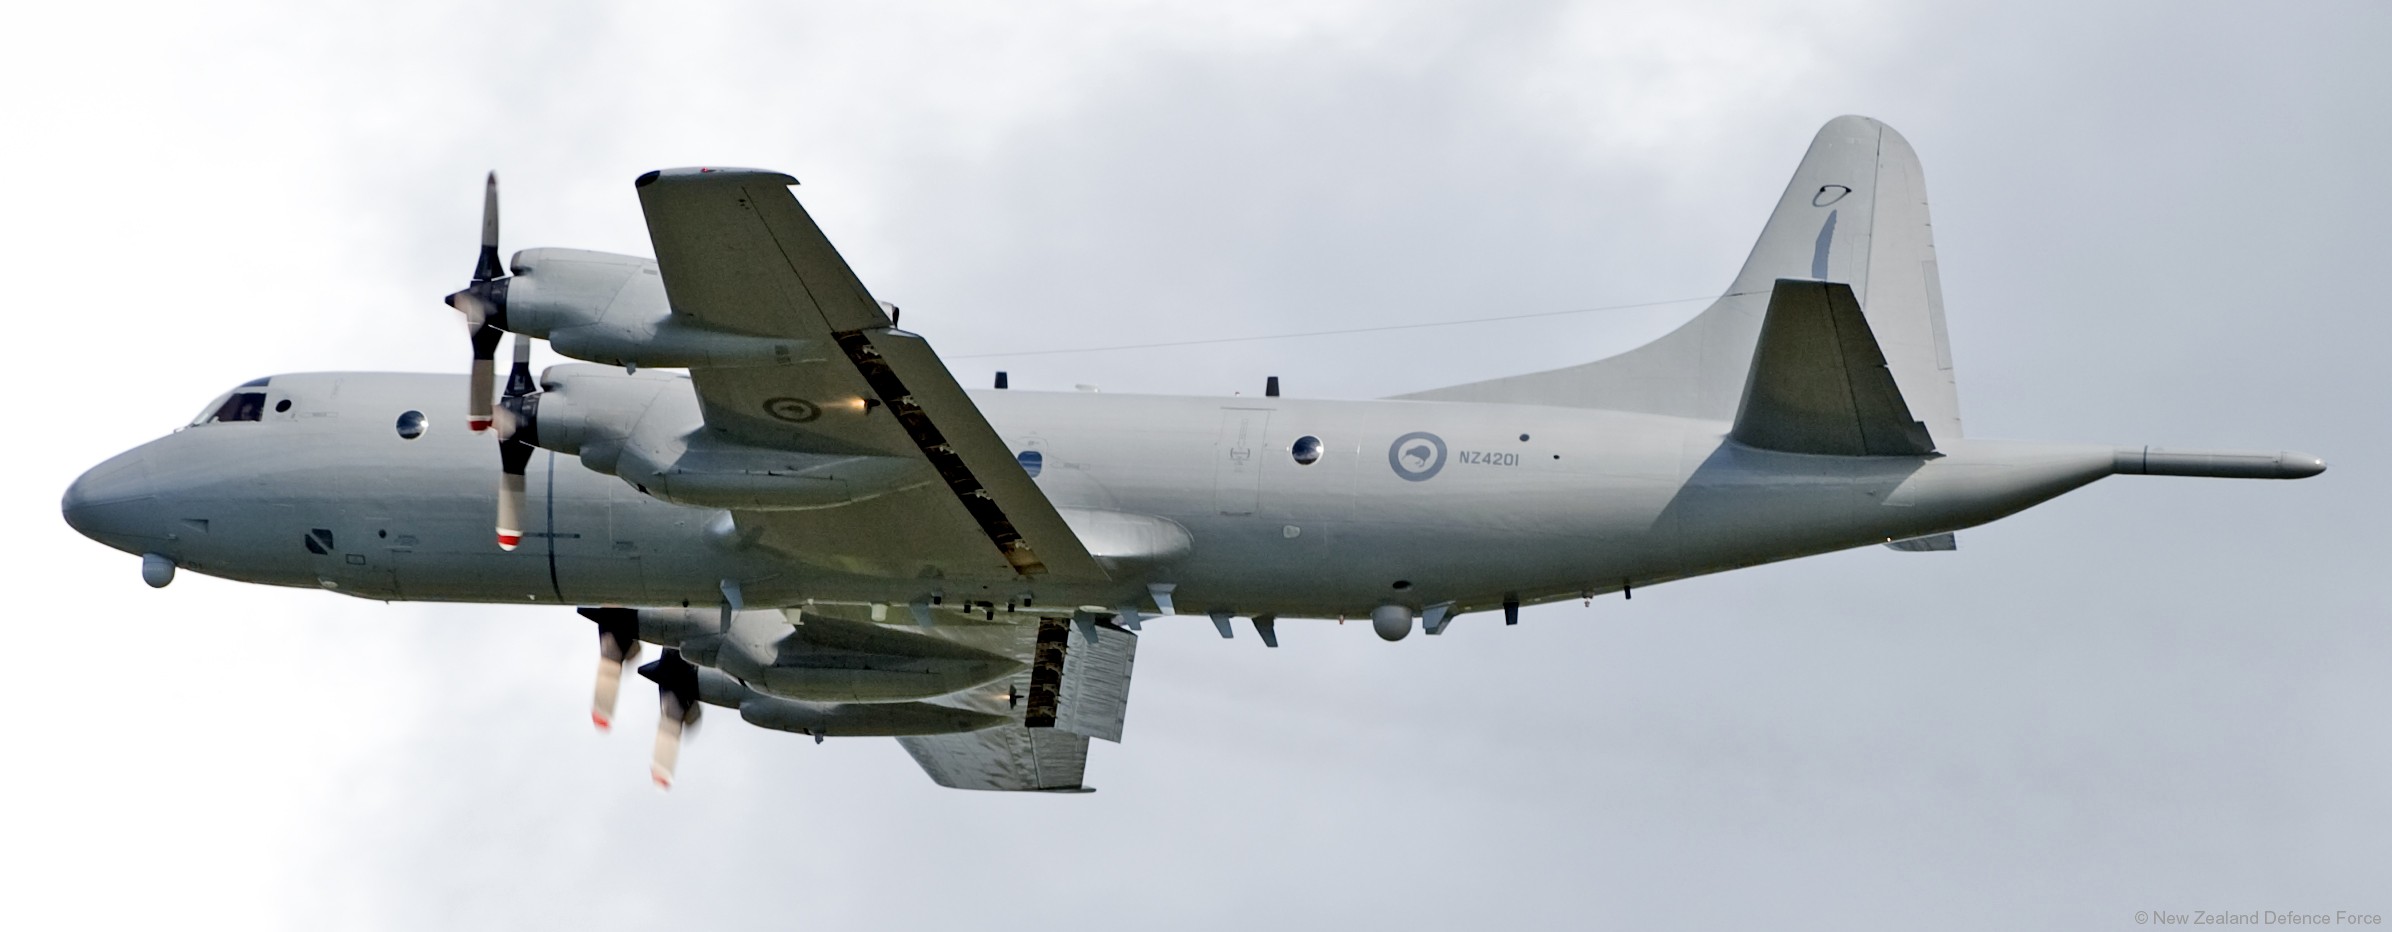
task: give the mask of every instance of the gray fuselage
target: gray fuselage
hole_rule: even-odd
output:
[[[1361,616],[1384,604],[1469,610],[1574,597],[1840,549],[1935,534],[1994,520],[2120,470],[2119,448],[1953,440],[1928,457],[1828,457],[1760,451],[1727,441],[1728,423],[1575,408],[1434,402],[1181,397],[990,390],[972,397],[1005,439],[1077,529],[1120,515],[1184,528],[1184,540],[1161,551],[1107,554],[1101,527],[1081,532],[1117,578],[1109,590],[1036,594],[1044,605],[1142,603],[1152,582],[1174,585],[1179,610],[1316,617]],[[526,542],[508,553],[491,541],[496,445],[452,414],[466,394],[461,376],[367,373],[276,375],[267,384],[266,412],[255,422],[193,424],[93,468],[66,495],[67,518],[89,536],[133,554],[159,554],[190,570],[248,582],[329,589],[370,599],[670,606],[719,602],[724,580],[746,580],[750,604],[902,604],[922,598],[922,581],[852,574],[813,554],[741,550],[706,532],[722,513],[661,502],[568,456],[540,450],[531,462]],[[1009,601],[1034,594],[1033,580],[950,581],[944,597]],[[420,437],[404,440],[394,425],[408,411],[429,415]],[[1292,451],[1304,437],[1318,439],[1318,460],[1300,464]]]

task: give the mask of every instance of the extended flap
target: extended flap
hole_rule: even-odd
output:
[[[1088,737],[1050,729],[1003,726],[962,734],[901,737],[897,739],[935,783],[951,788],[990,791],[1088,792],[1083,783]]]

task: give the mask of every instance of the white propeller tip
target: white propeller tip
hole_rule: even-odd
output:
[[[606,717],[599,714],[593,713],[591,717],[596,730],[602,733],[606,733],[611,731],[611,721]]]
[[[659,790],[670,790],[672,783],[672,776],[660,770],[652,770],[652,780]]]
[[[513,551],[518,548],[521,538],[519,534],[502,532],[496,536],[498,545],[503,551]]]

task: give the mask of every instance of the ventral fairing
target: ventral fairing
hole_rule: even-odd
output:
[[[1162,615],[1207,615],[1226,638],[1241,615],[1274,647],[1284,620],[1367,618],[1384,639],[1441,634],[1460,617],[1606,593],[1850,547],[1948,552],[1956,534],[2113,474],[2303,479],[2326,468],[2309,455],[1982,440],[1964,436],[1921,168],[1906,140],[1875,120],[1843,116],[1820,130],[1728,292],[1676,332],[1614,358],[1369,401],[965,390],[921,337],[859,282],[777,173],[724,167],[650,171],[634,181],[656,258],[541,247],[501,264],[495,178],[471,283],[448,299],[470,324],[471,374],[301,373],[258,379],[208,404],[191,425],[93,467],[65,493],[65,519],[88,537],[139,557],[144,580],[165,587],[179,570],[376,599],[572,605],[597,625],[600,657],[592,720],[607,728],[626,667],[658,686],[655,779],[671,781],[683,730],[710,704],[763,727],[813,736],[896,736],[939,784],[967,789],[1081,791],[1088,739],[1120,740],[1139,630]],[[531,339],[581,362],[529,369]],[[511,332],[515,362],[500,388],[495,352]]]

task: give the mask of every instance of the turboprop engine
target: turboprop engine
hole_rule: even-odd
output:
[[[464,315],[473,351],[467,425],[477,433],[493,426],[494,355],[504,331],[549,340],[553,348],[570,357],[624,367],[656,367],[786,365],[804,358],[807,341],[730,333],[698,325],[674,313],[655,265],[651,260],[584,250],[536,249],[521,251],[504,267],[499,260],[500,216],[495,172],[486,179],[479,250],[469,285],[444,299]]]
[[[744,334],[709,328],[675,312],[652,260],[584,250],[536,249],[520,251],[507,266],[500,265],[497,184],[494,172],[486,181],[481,239],[470,284],[445,299],[466,318],[472,352],[467,421],[476,433],[496,428],[501,464],[495,527],[499,547],[512,551],[522,540],[525,470],[535,447],[576,455],[595,471],[621,477],[645,493],[675,504],[714,508],[793,510],[836,506],[929,482],[937,477],[916,458],[768,449],[724,443],[703,431],[704,419],[686,377],[637,373],[638,368],[779,366],[818,358],[829,349],[804,339]],[[535,386],[530,371],[530,339],[544,339],[566,356],[608,365],[550,367]],[[494,356],[505,332],[516,333],[513,362],[502,396],[493,398]]]
[[[743,720],[760,727],[811,735],[819,743],[829,736],[915,736],[965,733],[1012,722],[1009,715],[924,702],[855,703],[822,703],[787,699],[761,693],[732,675],[694,663],[679,650],[667,648],[660,659],[639,668],[640,675],[657,683],[660,709],[651,773],[658,787],[671,787],[682,743],[700,720],[701,704],[737,709]]]
[[[585,608],[579,611],[601,626],[601,695],[610,709],[614,687],[605,677],[620,674],[621,659],[636,652],[607,633],[636,630],[639,640],[677,649],[689,662],[734,676],[756,691],[779,698],[814,703],[889,703],[931,698],[974,688],[1014,675],[1026,667],[1021,661],[939,638],[856,621],[799,613],[797,625],[779,610],[734,611],[726,628],[718,610]]]
[[[862,737],[911,736],[962,733],[1009,723],[1012,719],[1006,715],[922,702],[856,703],[826,703],[799,701],[763,694],[720,670],[701,668],[697,670],[699,699],[706,704],[736,709],[744,721],[764,728],[810,735],[819,741],[826,737]]]
[[[585,250],[538,248],[516,252],[503,279],[486,270],[450,303],[472,302],[475,323],[547,340],[556,351],[573,358],[627,368],[669,368],[786,365],[803,359],[808,341],[731,333],[700,326],[674,313],[652,260]]]
[[[604,366],[568,364],[551,367],[540,376],[540,391],[518,400],[509,389],[507,436],[537,447],[577,456],[587,468],[618,477],[659,500],[699,507],[756,510],[799,510],[847,504],[932,481],[934,475],[924,463],[907,457],[802,452],[725,443],[702,429],[703,417],[686,378],[664,373],[629,374]]]

